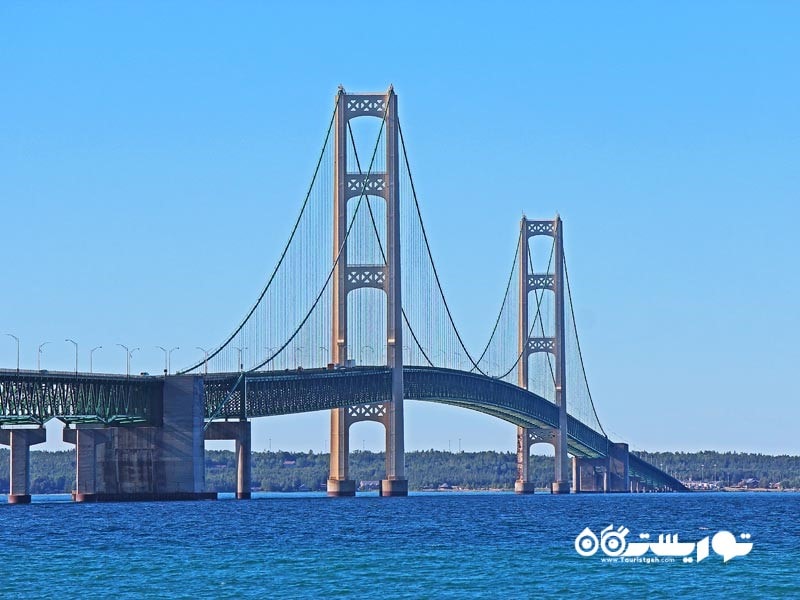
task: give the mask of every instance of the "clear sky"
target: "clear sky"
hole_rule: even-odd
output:
[[[5,2],[0,8],[0,330],[20,337],[22,368],[35,368],[38,345],[46,340],[42,368],[71,369],[75,358],[67,337],[79,341],[81,369],[88,369],[88,348],[103,345],[94,355],[94,369],[124,373],[124,353],[115,343],[141,347],[132,370],[158,372],[164,361],[156,345],[179,346],[172,363],[184,366],[231,331],[254,301],[283,247],[313,171],[338,83],[353,91],[380,91],[393,82],[433,251],[457,320],[474,348],[488,335],[501,295],[521,216],[550,218],[558,211],[565,221],[566,248],[587,370],[600,417],[611,437],[647,450],[731,450],[800,454],[798,362],[800,269],[797,237],[800,193],[800,4],[788,2],[514,3]],[[514,427],[468,410],[408,403],[406,448],[421,448],[514,449]],[[327,413],[260,420],[254,431],[255,448],[322,450],[329,433]],[[357,424],[352,447],[380,448],[383,432],[377,424]],[[1,336],[0,366],[14,367],[15,342]]]

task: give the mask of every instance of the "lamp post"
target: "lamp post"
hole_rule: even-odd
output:
[[[181,348],[179,347],[173,347],[168,351],[167,356],[168,356],[167,365],[168,375],[171,371],[171,355],[173,351],[178,350]]]
[[[126,372],[127,376],[130,376],[130,367],[131,357],[134,352],[141,349],[139,348],[129,349],[126,345],[117,343],[117,346],[121,347],[125,350],[126,354]]]
[[[78,371],[78,344],[77,342],[73,340],[68,338],[69,339],[65,339],[65,341],[73,344],[75,348],[75,372],[77,375]]]
[[[328,348],[324,346],[319,346],[319,350],[321,351],[321,355],[323,359],[322,364],[323,369],[327,365],[328,359]]]
[[[270,370],[277,370],[279,367],[278,362],[280,361],[274,359],[277,357],[273,353],[280,347],[266,347],[265,349],[267,353],[267,363],[265,364],[270,364]]]
[[[38,346],[37,361],[37,371],[41,370],[41,357],[43,349],[44,346],[51,343],[53,343],[49,341],[47,341],[42,343]]]
[[[99,350],[97,349],[102,349],[102,346],[98,346],[91,349],[89,355],[90,371],[88,372],[92,373],[93,371],[93,367],[92,358],[94,351]]]
[[[126,345],[118,343],[117,346],[121,347],[125,350],[126,356],[126,373],[128,377],[130,374],[130,358],[129,349]]]
[[[166,377],[171,371],[171,354],[174,350],[181,349],[178,347],[174,347],[168,350],[162,346],[156,346],[156,348],[161,349],[164,353],[165,366],[164,371]]]
[[[243,354],[243,351],[247,349],[247,347],[242,347],[234,346],[233,348],[237,350],[238,351],[239,367],[240,371],[243,371],[243,362],[242,358]]]
[[[19,371],[19,357],[20,345],[19,338],[13,334],[9,333],[4,334],[14,339],[16,343],[16,369],[18,373]]]
[[[295,347],[294,351],[295,359],[295,367],[298,368],[302,365],[300,365],[300,361],[298,358],[298,353],[299,351],[302,355],[302,350],[305,349],[301,346],[297,346],[299,347]]]
[[[362,349],[362,354],[365,354],[365,349],[369,349],[374,359],[374,349],[373,347],[369,345],[364,345],[366,346],[362,346],[361,351]],[[366,363],[364,364],[368,364],[370,363]]]
[[[168,353],[167,349],[162,346],[156,346],[157,349],[161,349],[164,354],[164,375],[166,376],[168,373]]]
[[[208,354],[209,354],[208,350],[207,350],[199,346],[194,348],[198,349],[204,353],[204,375],[208,375]]]

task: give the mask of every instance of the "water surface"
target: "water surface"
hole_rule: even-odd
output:
[[[714,597],[727,592],[742,597],[800,597],[800,522],[800,493],[632,494],[559,496],[544,494],[519,496],[509,493],[419,493],[406,498],[379,498],[373,494],[350,498],[328,498],[321,494],[256,494],[252,501],[159,502],[94,504],[73,504],[67,496],[38,496],[30,506],[0,505],[0,539],[3,555],[2,597],[88,596],[129,598],[154,597],[297,597],[338,595],[372,597],[532,597],[547,594],[590,597]],[[677,533],[682,541],[696,541],[719,530],[751,534],[752,552],[724,563],[714,552],[700,564],[607,563],[601,552],[591,557],[579,557],[574,548],[575,538],[586,526],[597,532],[612,523],[629,527],[628,541],[638,541],[638,533]]]

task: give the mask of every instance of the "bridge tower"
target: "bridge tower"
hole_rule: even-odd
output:
[[[554,493],[569,493],[569,466],[567,454],[567,425],[565,361],[565,342],[563,225],[558,214],[553,221],[532,220],[522,217],[521,225],[519,260],[519,314],[518,351],[521,358],[518,373],[518,385],[527,389],[529,378],[528,359],[532,353],[548,352],[554,355],[555,398],[559,411],[559,428],[555,430],[519,427],[517,433],[517,462],[518,476],[515,486],[516,493],[534,493],[534,483],[531,479],[530,460],[530,446],[538,442],[552,443],[555,449],[555,476],[550,490]],[[529,326],[529,293],[539,290],[554,292],[555,324],[554,337],[532,337]],[[552,273],[529,273],[529,239],[537,236],[548,236],[554,238],[554,264]]]
[[[333,275],[332,363],[345,366],[348,356],[347,300],[349,292],[364,287],[382,289],[387,296],[386,327],[387,365],[391,370],[391,401],[374,406],[333,409],[331,413],[331,456],[330,475],[327,485],[328,494],[334,496],[351,496],[355,494],[355,482],[349,478],[349,429],[353,423],[365,420],[380,421],[386,428],[386,479],[381,481],[381,496],[406,496],[408,491],[404,468],[402,325],[400,248],[399,139],[396,95],[391,85],[386,93],[347,94],[341,86],[336,99],[334,154],[334,183],[333,256],[338,258]],[[386,203],[386,235],[385,264],[357,265],[348,262],[347,241],[348,216],[347,211],[348,200],[366,195],[382,197]],[[359,117],[376,117],[384,120],[386,154],[385,171],[365,173],[349,172],[347,161],[349,121]]]

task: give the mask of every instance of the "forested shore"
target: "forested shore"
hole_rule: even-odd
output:
[[[749,487],[800,488],[800,456],[772,456],[763,454],[706,451],[694,453],[672,452],[637,452],[639,456],[683,481],[702,482],[707,485],[735,486],[748,481]],[[411,490],[448,488],[471,489],[512,489],[516,475],[516,456],[510,452],[483,451],[479,452],[453,452],[430,450],[406,452],[406,472]],[[254,452],[252,459],[252,488],[267,491],[296,491],[324,489],[329,467],[329,454],[277,451],[273,452]],[[75,451],[31,451],[31,494],[63,493],[73,490],[75,473]],[[235,487],[235,466],[234,453],[230,451],[206,451],[206,484],[209,491],[233,491]],[[379,452],[353,451],[350,456],[351,477],[366,488],[374,487],[384,475],[384,454]],[[552,480],[553,457],[535,456],[532,461],[534,482],[543,489]],[[8,448],[0,450],[0,493],[8,492]]]

